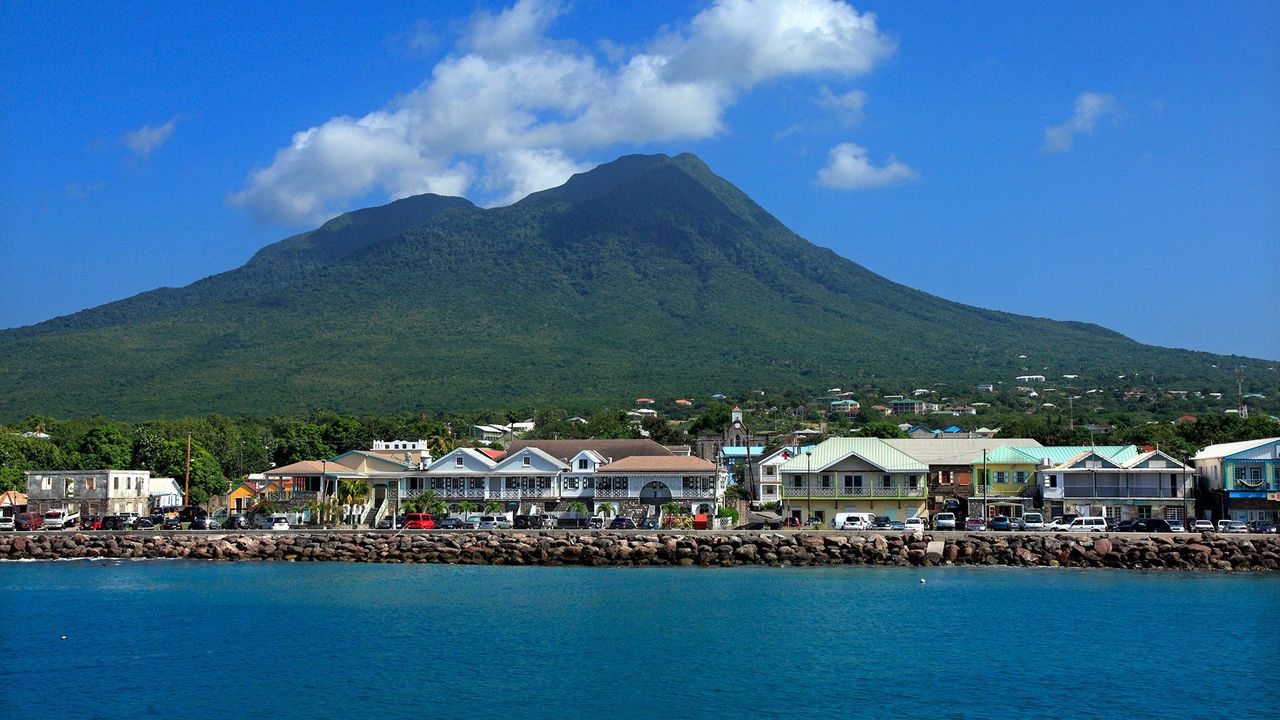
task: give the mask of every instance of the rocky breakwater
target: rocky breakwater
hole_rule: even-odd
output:
[[[1231,536],[982,534],[939,537],[917,534],[896,535],[823,532],[613,532],[609,531],[379,532],[306,531],[281,533],[100,532],[0,534],[0,559],[151,558],[517,565],[660,566],[683,565],[710,566],[768,565],[777,566],[850,565],[895,566],[977,565],[1260,571],[1280,570],[1280,538],[1273,536]]]

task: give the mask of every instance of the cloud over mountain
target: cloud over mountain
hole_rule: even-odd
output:
[[[262,221],[294,224],[324,220],[351,199],[376,190],[394,199],[424,192],[454,195],[482,194],[492,202],[505,203],[559,183],[589,165],[590,153],[614,146],[711,137],[724,130],[724,111],[760,83],[790,76],[822,74],[848,77],[866,73],[895,51],[895,43],[877,28],[875,17],[838,0],[717,0],[685,24],[661,31],[636,50],[610,52],[608,56],[549,37],[549,30],[566,8],[551,0],[520,0],[499,13],[477,12],[455,46],[418,88],[361,117],[340,116],[296,134],[268,165],[251,172],[244,188],[228,199]]]

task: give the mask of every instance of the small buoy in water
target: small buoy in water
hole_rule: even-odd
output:
[[[62,635],[61,634],[60,639],[64,641],[67,640],[67,636],[66,635]]]
[[[926,584],[926,580],[924,578],[920,578],[920,583],[922,584]]]

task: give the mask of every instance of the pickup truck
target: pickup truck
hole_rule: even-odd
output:
[[[65,509],[56,509],[45,512],[43,518],[43,528],[46,530],[60,530],[77,527],[79,523],[79,514]]]

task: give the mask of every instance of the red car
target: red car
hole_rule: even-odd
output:
[[[406,513],[404,527],[406,529],[414,529],[427,530],[435,528],[435,521],[429,513]]]
[[[783,527],[792,527],[797,528],[801,527],[801,524],[799,518],[794,516],[790,516],[783,519]]]
[[[44,518],[39,512],[25,512],[15,515],[15,530],[38,530],[44,525]]]

